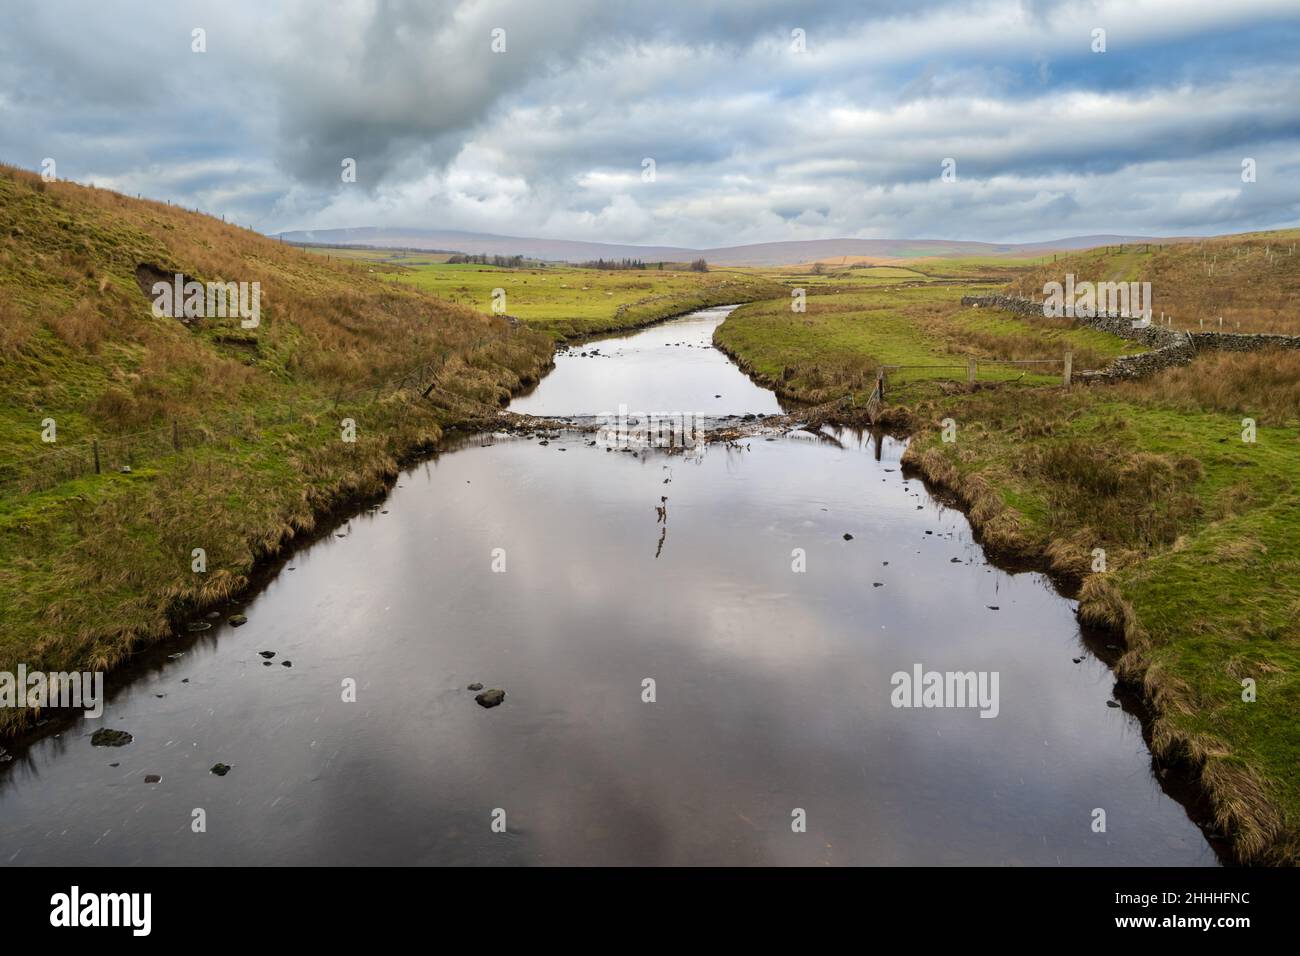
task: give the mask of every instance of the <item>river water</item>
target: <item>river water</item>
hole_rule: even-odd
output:
[[[551,439],[475,436],[406,471],[388,497],[291,554],[239,605],[249,623],[186,637],[150,651],[114,685],[104,717],[55,727],[0,767],[0,864],[1216,864],[1215,850],[1155,775],[1137,718],[1114,700],[1104,644],[1081,634],[1070,604],[1038,573],[1012,574],[988,564],[965,519],[900,472],[902,442],[848,431],[755,438],[689,455],[608,451],[575,431]],[[725,308],[569,350],[538,387],[511,406],[526,413],[575,415],[617,410],[739,415],[778,412],[778,403],[708,344]],[[922,671],[997,673],[996,717],[972,707],[894,707],[892,675]],[[89,735],[104,725],[134,734],[123,748],[92,747]],[[501,707],[478,706],[470,682],[507,691]],[[208,772],[219,761],[233,767],[224,778]]]

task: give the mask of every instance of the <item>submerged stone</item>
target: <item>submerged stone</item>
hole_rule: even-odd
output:
[[[106,746],[117,747],[132,743],[133,737],[129,732],[106,728],[102,728],[95,731],[91,738],[91,746]]]
[[[478,694],[475,698],[477,703],[486,708],[496,707],[503,702],[505,695],[504,690],[498,689],[489,689]]]

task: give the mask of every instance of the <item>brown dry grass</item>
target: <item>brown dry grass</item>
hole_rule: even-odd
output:
[[[143,644],[166,636],[192,611],[240,591],[257,562],[313,528],[322,512],[384,488],[404,458],[434,446],[443,426],[501,402],[548,367],[553,349],[548,337],[372,276],[365,265],[328,260],[196,213],[0,168],[0,464],[80,454],[86,440],[96,436],[113,469],[106,474],[55,474],[60,482],[33,495],[0,495],[0,669],[108,669]],[[261,284],[261,325],[244,330],[237,319],[201,319],[190,325],[152,314],[149,290],[136,277],[140,265],[164,274]],[[414,402],[394,389],[395,378],[430,362],[441,362],[439,402]],[[115,471],[139,434],[160,437],[126,475]],[[48,416],[58,422],[58,447],[43,446],[39,423]],[[337,422],[347,415],[359,423],[356,443],[341,442]],[[173,421],[195,438],[175,454],[170,439]],[[0,733],[32,717],[11,709],[0,713]],[[189,564],[195,546],[208,551],[208,572],[197,575]]]
[[[1282,424],[1300,420],[1300,350],[1271,349],[1255,352],[1208,351],[1201,354],[1192,364],[1167,370],[1151,378],[1118,387],[1117,392],[1126,398],[1139,401],[1156,401],[1165,406],[1190,410],[1223,412],[1254,417],[1259,423]]]
[[[211,414],[214,410],[267,401],[285,382],[332,397],[383,382],[431,359],[463,357],[508,337],[505,321],[372,276],[366,264],[326,259],[184,209],[63,182],[46,183],[33,174],[0,165],[0,417],[0,451],[21,455],[43,450],[34,432],[14,446],[18,428],[4,429],[5,405],[21,405],[24,420],[36,411],[60,420],[63,441]],[[134,275],[139,264],[205,281],[260,282],[261,326],[242,330],[237,319],[205,319],[192,328],[150,313],[151,299]],[[520,349],[494,354],[515,372],[533,376],[547,345],[519,332]],[[498,389],[479,390],[497,402]]]
[[[1012,283],[1009,290],[1021,295],[1041,295],[1046,281],[1063,281],[1066,273],[1073,273],[1078,281],[1150,281],[1154,313],[1173,315],[1175,328],[1196,329],[1219,329],[1219,316],[1224,317],[1223,331],[1300,333],[1300,229],[1212,238],[1203,241],[1150,245],[1143,244],[1097,248],[1059,256],[1056,262],[1035,268]]]

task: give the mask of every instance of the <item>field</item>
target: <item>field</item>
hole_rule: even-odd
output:
[[[315,254],[348,262],[366,263],[372,266],[402,266],[415,267],[446,262],[453,255],[447,252],[332,246],[304,246],[305,249]],[[387,271],[385,268],[376,271]]]
[[[823,281],[809,284],[789,275],[781,277],[791,288],[807,287],[805,312],[792,312],[791,297],[754,303],[739,308],[715,334],[715,343],[739,359],[749,372],[790,401],[823,402],[851,396],[860,404],[871,392],[880,366],[905,366],[886,370],[891,395],[898,401],[918,392],[919,385],[966,379],[969,360],[977,362],[977,380],[1029,386],[1060,382],[1061,365],[1007,365],[997,361],[1062,361],[1066,350],[1072,352],[1075,370],[1099,367],[1115,356],[1139,349],[1133,343],[1095,330],[1075,328],[1068,321],[1028,320],[1006,313],[960,308],[960,297],[995,289],[989,281],[954,283],[918,272],[919,267],[945,273],[945,264],[926,264],[907,271],[918,281],[875,280],[864,283],[835,275],[811,277]]]
[[[731,304],[781,294],[782,289],[766,277],[750,270],[716,269],[702,274],[684,269],[608,270],[584,269],[558,265],[525,269],[466,264],[437,264],[407,268],[391,275],[395,280],[433,294],[446,301],[487,312],[493,309],[494,290],[504,290],[504,312],[559,340],[580,338],[605,332],[638,327],[665,318],[713,305]]]

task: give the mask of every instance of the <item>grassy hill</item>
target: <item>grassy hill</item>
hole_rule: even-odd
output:
[[[1022,295],[1042,295],[1045,282],[1064,282],[1065,274],[1073,274],[1077,281],[1151,282],[1153,313],[1173,316],[1173,327],[1188,329],[1218,329],[1221,316],[1225,331],[1297,333],[1300,327],[1300,229],[1242,234],[1174,244],[1116,245],[1056,256],[1054,260],[1031,269],[1012,283],[1009,290]]]
[[[0,670],[109,668],[139,644],[168,635],[199,609],[241,590],[257,560],[313,527],[321,513],[346,500],[381,490],[403,457],[438,442],[444,427],[502,401],[549,366],[553,344],[543,335],[372,274],[369,265],[327,260],[196,213],[0,167],[0,609]],[[189,322],[152,314],[151,281],[178,272],[200,281],[260,282],[261,324],[246,330],[238,317]],[[402,376],[429,361],[439,363],[434,401],[415,401],[399,388]],[[21,715],[0,711],[0,730],[13,727]],[[195,548],[206,553],[206,571],[193,571]],[[343,419],[355,421],[355,441],[344,441]]]

